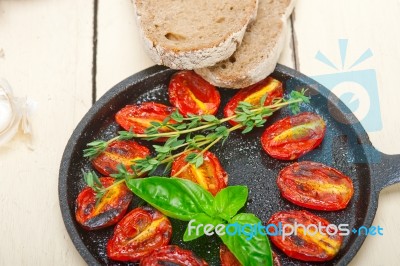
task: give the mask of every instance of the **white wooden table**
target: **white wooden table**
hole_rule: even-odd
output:
[[[59,208],[57,190],[59,164],[63,150],[74,128],[91,105],[93,95],[97,98],[119,81],[153,64],[145,54],[139,41],[130,0],[0,0],[0,49],[5,54],[0,56],[0,76],[7,79],[18,96],[29,96],[39,103],[33,119],[34,139],[34,150],[28,150],[20,134],[5,147],[0,148],[0,265],[84,265],[85,263],[74,247],[64,227]],[[376,70],[382,126],[380,130],[368,133],[372,142],[379,150],[391,154],[400,153],[400,122],[398,109],[400,100],[399,85],[400,41],[400,4],[399,0],[357,0],[300,0],[291,21],[293,26],[288,34],[287,45],[280,62],[311,76],[343,72],[368,48],[374,55],[353,70],[372,69]],[[384,236],[368,237],[351,265],[399,265],[400,259],[400,184],[382,190],[377,214],[373,224],[384,228]],[[342,71],[338,43],[338,39],[348,39],[347,60]],[[322,52],[339,70],[328,67],[314,58],[318,51]]]

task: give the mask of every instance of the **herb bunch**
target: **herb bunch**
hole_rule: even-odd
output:
[[[96,195],[96,201],[97,199],[96,205],[104,195],[106,191],[99,178],[95,172],[93,171],[85,172],[82,170],[84,180],[87,185],[92,188]]]
[[[153,145],[156,153],[155,157],[149,157],[142,159],[135,160],[131,167],[132,171],[129,171],[121,164],[117,166],[118,173],[110,175],[118,180],[109,187],[105,188],[94,182],[85,182],[99,195],[104,194],[106,190],[122,182],[147,174],[151,175],[160,165],[166,165],[165,171],[169,170],[175,158],[179,157],[183,154],[187,154],[186,158],[187,164],[174,175],[177,176],[187,168],[191,164],[200,167],[203,163],[203,154],[221,140],[223,144],[234,130],[242,129],[242,134],[246,134],[255,128],[264,126],[268,117],[281,108],[288,106],[293,114],[300,113],[300,103],[309,103],[309,97],[305,95],[306,90],[299,91],[292,91],[287,98],[275,98],[271,105],[264,106],[267,95],[264,95],[257,106],[251,104],[247,102],[239,102],[234,115],[225,118],[219,119],[213,115],[190,115],[187,117],[182,116],[177,110],[161,122],[153,121],[143,134],[139,134],[129,131],[119,131],[117,136],[107,141],[99,140],[94,141],[87,144],[88,148],[84,150],[84,156],[93,159],[105,150],[111,142],[118,140],[128,140],[136,138],[147,140],[153,140],[161,137],[168,138],[164,145]],[[237,122],[238,124],[229,128],[222,124],[230,120]],[[194,134],[194,132],[208,131],[208,134]],[[167,127],[171,130],[167,132],[160,132]],[[172,120],[176,122],[175,124],[168,123]],[[183,139],[179,137],[186,135]],[[179,152],[174,154],[175,150]]]

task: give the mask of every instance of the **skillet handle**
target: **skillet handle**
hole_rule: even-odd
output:
[[[373,173],[372,177],[375,189],[375,191],[379,193],[382,189],[386,187],[400,182],[400,154],[396,155],[390,155],[378,152],[380,153],[380,161],[372,165]]]

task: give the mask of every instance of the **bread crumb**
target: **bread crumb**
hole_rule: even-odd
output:
[[[0,58],[4,58],[5,56],[5,54],[3,48],[0,48]]]

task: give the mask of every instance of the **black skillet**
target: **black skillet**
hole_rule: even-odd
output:
[[[349,224],[349,228],[370,227],[377,209],[379,193],[385,186],[400,182],[400,155],[386,155],[373,148],[364,129],[348,108],[324,87],[313,80],[289,68],[279,64],[272,75],[284,83],[286,93],[296,89],[307,88],[312,97],[311,104],[302,106],[302,111],[311,111],[320,114],[327,123],[327,133],[321,146],[301,159],[319,162],[335,167],[353,179],[355,193],[349,205],[345,210],[334,212],[311,211],[335,224]],[[123,265],[108,259],[105,253],[105,246],[114,228],[91,232],[85,231],[74,220],[75,199],[84,186],[82,179],[81,169],[87,170],[91,169],[89,161],[83,158],[82,151],[87,143],[97,139],[110,139],[120,129],[114,121],[114,114],[121,108],[128,104],[152,101],[168,104],[167,86],[171,76],[176,71],[155,65],[126,79],[115,86],[96,102],[75,129],[65,149],[60,167],[59,182],[59,193],[60,205],[65,225],[74,244],[86,262],[91,265]],[[280,195],[276,183],[277,172],[293,162],[280,161],[269,157],[262,149],[259,141],[263,128],[246,135],[234,132],[223,146],[217,146],[214,150],[229,175],[229,185],[245,184],[250,188],[248,203],[244,211],[254,213],[263,221],[267,221],[274,212],[285,210],[296,210],[300,208],[283,199]],[[172,220],[174,229],[172,242],[193,251],[212,265],[219,265],[218,251],[219,239],[203,237],[192,242],[185,243],[181,241],[185,226],[182,222]],[[336,258],[326,264],[344,265],[350,262],[360,248],[366,236],[353,234],[345,237],[342,247]],[[277,251],[283,265],[316,265],[290,259],[281,252]],[[238,91],[234,90],[220,89],[222,107]],[[274,114],[268,123],[269,124],[290,114],[286,108]],[[145,203],[136,198],[132,203],[131,208]],[[151,143],[142,142],[147,146]]]

